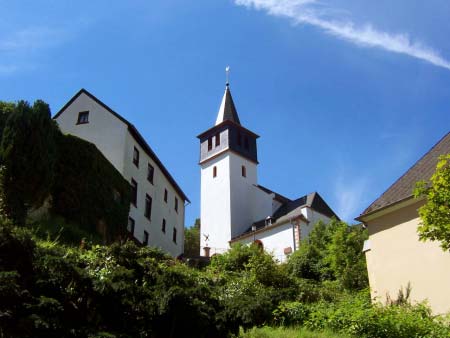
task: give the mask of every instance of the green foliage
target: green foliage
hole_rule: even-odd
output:
[[[432,175],[429,186],[426,182],[418,182],[414,192],[415,197],[426,197],[426,202],[419,210],[419,214],[421,218],[422,222],[418,229],[420,239],[424,241],[426,240],[439,241],[442,249],[445,251],[450,251],[450,154],[440,156],[435,173]]]
[[[52,189],[53,202],[52,212],[79,224],[88,231],[95,232],[96,228],[110,241],[125,234],[130,202],[130,191],[129,184],[123,177],[93,144],[71,135],[59,135],[58,140],[58,152],[65,155],[56,164],[55,183]]]
[[[200,219],[196,219],[195,223],[192,227],[188,228],[185,228],[184,235],[184,255],[187,257],[195,257],[200,255]]]
[[[364,240],[367,239],[367,231],[358,226],[349,226],[344,222],[333,220],[327,224],[320,221],[314,225],[307,239],[301,243],[299,250],[293,253],[289,259],[287,267],[291,274],[297,278],[310,279],[318,282],[338,280],[345,289],[354,290],[362,289],[368,287],[368,282],[365,258],[362,249]]]
[[[0,146],[0,159],[2,167],[0,178],[0,182],[2,193],[2,205],[4,213],[17,223],[23,225],[29,209],[41,206],[49,194],[53,182],[56,159],[56,154],[55,136],[59,131],[55,123],[51,118],[49,106],[42,101],[37,100],[32,107],[26,101],[19,101],[12,111],[12,105],[2,106],[8,116],[2,134],[2,138]]]
[[[312,331],[302,328],[292,327],[294,328],[277,327],[273,327],[263,326],[265,327],[257,328],[255,327],[245,332],[242,330],[239,337],[246,338],[347,338],[351,337],[349,336],[326,331],[322,332]]]

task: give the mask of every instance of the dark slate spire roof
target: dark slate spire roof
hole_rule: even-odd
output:
[[[229,87],[227,83],[225,91],[219,110],[217,118],[215,125],[217,125],[227,120],[229,120],[239,125],[240,125],[240,121],[237,112],[236,108],[233,101]]]

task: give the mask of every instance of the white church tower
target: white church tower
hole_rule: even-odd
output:
[[[243,233],[255,219],[255,207],[258,199],[256,195],[257,175],[257,140],[259,136],[242,126],[227,82],[215,125],[198,136],[200,140],[201,191],[201,234],[200,255],[209,255],[204,250],[205,246],[211,248],[211,254],[225,252],[229,247],[229,240]],[[265,205],[263,209],[272,211],[270,198],[260,202]]]

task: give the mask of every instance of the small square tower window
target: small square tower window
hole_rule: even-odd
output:
[[[77,124],[85,124],[89,123],[89,111],[82,111],[84,112],[79,112],[77,122]]]
[[[137,166],[135,167],[139,167],[139,152],[137,148],[135,147],[134,146],[133,157],[133,163]]]
[[[241,168],[242,173],[242,177],[246,177],[246,168],[247,167],[243,166]]]
[[[220,145],[220,133],[217,133],[215,136],[215,145],[216,147]]]

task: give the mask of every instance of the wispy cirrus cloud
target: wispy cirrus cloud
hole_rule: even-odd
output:
[[[64,40],[65,35],[61,29],[51,29],[48,27],[30,27],[13,31],[5,32],[0,36],[0,51],[12,53],[23,52],[29,52],[57,44]]]
[[[445,68],[450,70],[450,61],[441,56],[437,51],[419,42],[413,40],[405,34],[394,34],[378,30],[369,24],[358,26],[348,19],[343,19],[339,18],[339,13],[336,9],[319,4],[317,0],[234,0],[235,4],[264,11],[271,15],[285,17],[298,24],[308,24],[319,28],[329,34],[348,41],[359,46],[377,48],[383,49],[388,51],[407,55],[427,62],[436,66]]]

